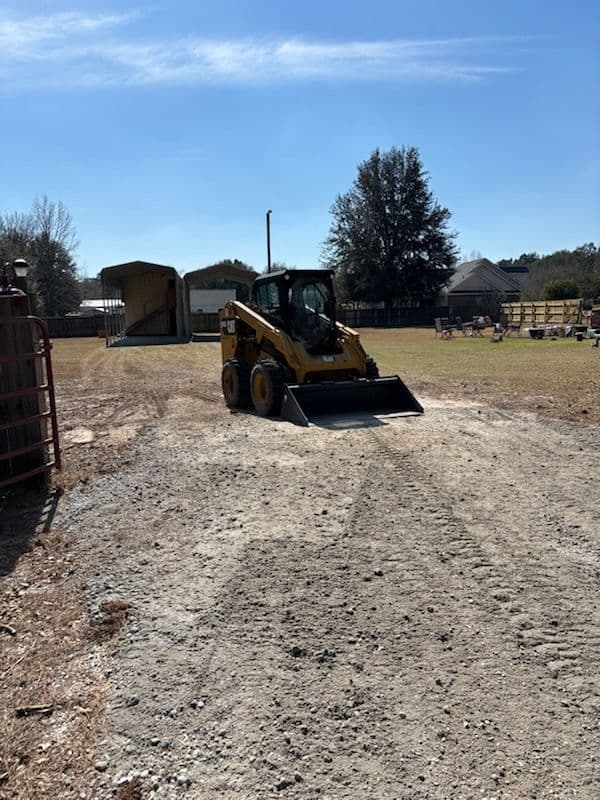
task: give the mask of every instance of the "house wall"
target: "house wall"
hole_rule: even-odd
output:
[[[458,267],[448,286],[444,288],[440,294],[440,301],[451,306],[458,306],[477,305],[481,307],[489,307],[490,303],[497,304],[499,298],[506,301],[520,299],[521,291],[521,286],[515,277],[496,267],[492,262],[483,259],[476,262],[468,262]]]

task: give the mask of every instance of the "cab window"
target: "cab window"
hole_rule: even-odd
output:
[[[279,293],[278,288],[275,282],[261,284],[256,290],[256,302],[262,312],[274,316],[279,316],[280,312]]]

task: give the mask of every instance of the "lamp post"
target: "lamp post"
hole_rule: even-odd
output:
[[[0,295],[6,295],[17,296],[27,300],[27,310],[29,314],[29,296],[27,290],[26,278],[29,271],[29,264],[23,259],[16,259],[12,263],[6,262],[2,269],[2,274],[0,282]]]
[[[267,244],[267,272],[270,273],[271,271],[271,250],[270,227],[270,216],[273,211],[269,209],[266,213],[266,222]]]
[[[22,291],[23,291],[27,299],[27,313],[31,314],[30,299],[30,295],[28,289],[27,278],[30,268],[29,263],[24,259],[20,258],[13,261],[13,267],[15,275],[15,286]]]
[[[30,268],[28,262],[24,259],[17,259],[13,261],[13,267],[16,279],[26,279]]]
[[[25,281],[29,270],[29,264],[23,259],[15,259],[12,263],[6,262],[3,267],[2,274],[2,278],[0,284],[0,291],[7,292],[13,288],[13,283],[21,282]]]

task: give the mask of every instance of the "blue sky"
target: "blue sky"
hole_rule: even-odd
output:
[[[0,2],[0,106],[3,146],[0,153],[0,211],[27,210],[36,194],[63,201],[72,213],[80,237],[79,262],[83,271],[94,275],[101,267],[138,258],[176,266],[182,272],[229,256],[262,268],[265,262],[264,211],[272,208],[273,258],[298,266],[317,265],[334,196],[350,187],[358,165],[375,147],[418,146],[437,198],[450,209],[461,252],[478,251],[494,260],[532,250],[547,252],[600,238],[600,6],[596,1],[532,0],[381,0],[377,3],[349,0],[170,2]]]

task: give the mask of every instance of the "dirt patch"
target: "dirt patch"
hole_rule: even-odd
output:
[[[159,421],[165,413],[171,398],[188,398],[194,396],[213,402],[220,402],[218,344],[106,348],[102,342],[92,339],[59,340],[54,343],[54,363],[57,386],[57,404],[60,428],[66,452],[63,472],[56,477],[57,484],[67,489],[99,472],[110,471],[125,457],[129,444],[139,435]],[[210,389],[205,387],[208,378]]]
[[[107,686],[104,674],[106,654],[89,645],[89,620],[80,581],[76,575],[78,566],[70,541],[55,525],[50,526],[47,512],[53,498],[38,500],[36,495],[14,496],[1,510],[0,533],[2,537],[0,617],[11,628],[12,634],[0,630],[0,796],[4,800],[44,800],[52,798],[80,798],[88,783],[86,776],[93,764],[95,741],[103,722]]]
[[[63,447],[68,448],[73,445],[91,444],[96,439],[96,434],[88,428],[78,427],[74,429],[63,431],[62,442]]]
[[[99,612],[96,619],[92,619],[92,624],[91,631],[93,638],[99,641],[105,641],[111,639],[125,627],[130,611],[130,603],[118,599],[104,600],[100,605]]]
[[[201,415],[213,416],[221,412],[220,367],[220,344],[213,342],[156,347],[105,348],[102,342],[93,339],[57,340],[54,351],[59,421],[68,457],[58,483],[66,489],[101,472],[111,470],[126,457],[129,445],[140,435],[159,422],[166,413],[177,413],[176,406],[194,399]],[[572,340],[540,341],[510,338],[494,346],[485,338],[458,337],[447,343],[434,338],[430,329],[366,329],[359,331],[365,347],[378,360],[382,374],[399,374],[416,394],[453,401],[472,402],[515,411],[531,411],[543,416],[591,424],[600,424],[600,397],[593,376],[597,370],[600,351]]]

